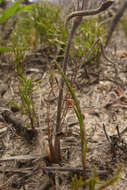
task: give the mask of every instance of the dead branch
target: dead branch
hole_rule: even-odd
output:
[[[107,46],[109,42],[116,27],[116,26],[118,23],[120,19],[123,15],[125,11],[127,8],[127,1],[125,1],[122,6],[119,10],[118,13],[117,13],[112,21],[110,26],[109,29],[106,41],[106,46]]]

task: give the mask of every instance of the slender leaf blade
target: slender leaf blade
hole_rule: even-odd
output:
[[[3,14],[0,18],[0,23],[2,23],[3,22],[16,12],[20,7],[20,3],[22,2],[18,1],[16,3],[9,8],[2,11],[4,12],[1,14]]]

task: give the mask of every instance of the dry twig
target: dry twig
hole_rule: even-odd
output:
[[[125,1],[122,6],[119,10],[118,13],[117,13],[112,21],[110,26],[109,29],[106,42],[106,46],[107,46],[111,38],[116,26],[118,23],[120,19],[123,15],[125,11],[127,8],[127,0],[125,0]]]

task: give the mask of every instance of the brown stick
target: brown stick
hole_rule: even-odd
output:
[[[111,6],[114,1],[111,0],[107,1],[108,2],[102,4],[99,8],[91,10],[85,10],[72,12],[67,18],[65,22],[65,27],[67,31],[68,31],[67,27],[70,20],[74,17],[81,16],[81,17],[92,16],[99,14],[107,9]]]
[[[119,10],[118,12],[112,21],[111,25],[110,25],[108,33],[106,42],[106,46],[107,46],[111,38],[116,26],[118,23],[121,17],[123,16],[125,9],[127,9],[127,1],[125,1],[122,6]]]
[[[37,134],[32,129],[28,129],[25,127],[24,126],[23,122],[18,118],[16,118],[12,112],[8,111],[4,111],[2,114],[3,117],[6,122],[9,123],[13,124],[13,126],[11,126],[15,129],[15,133],[20,136],[23,137],[28,141],[29,141],[33,140],[34,136],[35,138]]]

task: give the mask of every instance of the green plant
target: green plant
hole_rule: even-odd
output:
[[[53,7],[49,4],[51,3],[43,3],[36,5],[36,7],[30,12],[31,16],[31,20],[33,21],[33,24],[36,29],[37,33],[42,37],[42,39],[46,40],[53,37],[56,30],[57,25],[59,17],[59,8],[57,7]]]
[[[64,27],[64,23],[62,19],[60,17],[60,7],[56,6],[52,6],[51,3],[47,2],[42,2],[34,5],[31,10],[23,12],[24,13],[21,12],[18,18],[17,24],[11,38],[12,44],[16,42],[21,46],[19,47],[26,47],[26,49],[33,49],[40,45],[44,45],[45,43],[52,44],[56,46],[59,46],[65,42],[67,35]]]
[[[0,18],[0,23],[1,23],[5,21],[16,12],[20,9],[20,1],[18,1],[13,4],[15,5],[13,5],[9,8],[5,9],[1,11],[2,16]]]
[[[99,60],[101,54],[101,50],[99,45],[96,45],[98,46],[92,48],[93,45],[100,36],[102,37],[103,41],[105,36],[104,27],[102,26],[98,26],[97,23],[97,19],[95,18],[90,18],[85,20],[84,20],[80,26],[74,37],[74,42],[73,47],[71,51],[71,53],[72,57],[73,57],[77,56],[80,60],[85,54],[85,59],[86,63],[91,63],[96,64]]]
[[[20,98],[21,102],[21,104],[20,105],[15,102],[16,101],[11,101],[12,104],[23,114],[27,115],[28,119],[29,117],[30,123],[28,125],[32,127],[33,130],[35,130],[35,127],[38,121],[37,120],[35,109],[34,103],[33,100],[33,94],[34,88],[37,84],[33,82],[33,77],[32,77],[29,79],[25,76],[24,71],[24,63],[23,65],[24,58],[25,56],[23,51],[15,50],[13,57],[13,60],[15,64],[15,71],[18,82],[18,94]]]
[[[1,23],[5,21],[9,18],[15,13],[18,12],[22,12],[27,10],[31,10],[29,9],[33,8],[34,5],[26,5],[23,7],[20,6],[21,2],[22,1],[17,0],[19,1],[17,1],[10,7],[6,9],[0,11],[1,14],[0,19],[0,23]]]
[[[85,128],[84,123],[83,116],[80,106],[80,104],[75,94],[75,92],[72,88],[65,75],[62,71],[62,70],[59,64],[56,61],[55,65],[56,63],[57,68],[59,71],[63,79],[66,84],[67,88],[68,87],[70,94],[71,94],[75,104],[74,103],[73,108],[75,112],[79,122],[80,128],[80,132],[81,146],[82,162],[83,168],[85,173],[86,161],[86,156],[87,146],[87,142]]]
[[[71,186],[71,190],[77,190],[81,187],[85,187],[83,186],[87,185],[89,186],[89,190],[103,190],[107,187],[110,186],[116,182],[120,177],[120,173],[122,169],[122,164],[119,169],[116,172],[113,177],[106,181],[100,181],[98,177],[97,176],[96,167],[94,167],[94,173],[93,177],[90,178],[86,180],[82,179],[84,178],[80,176],[80,178],[77,177],[77,175],[74,176],[72,180]]]
[[[18,85],[19,95],[21,99],[21,103],[20,110],[23,114],[25,114],[29,117],[30,121],[30,124],[33,130],[35,130],[36,123],[37,121],[35,109],[32,96],[33,91],[34,87],[34,85],[33,78],[27,79],[27,77],[23,76],[23,77],[18,79],[20,79],[20,84]]]
[[[4,9],[0,11],[1,15],[0,20],[0,24],[2,24],[2,31],[3,33],[1,34],[1,38],[0,38],[2,46],[0,48],[0,52],[10,52],[14,51],[12,49],[14,46],[13,47],[9,45],[8,44],[8,49],[5,44],[5,43],[2,42],[6,40],[10,37],[10,35],[12,32],[18,19],[17,15],[22,12],[27,11],[33,8],[34,5],[27,5],[22,7],[20,6],[21,2],[22,1],[17,1],[12,5],[11,6],[11,7]],[[10,26],[8,26],[9,24]],[[10,24],[11,22],[11,25]]]
[[[82,177],[80,176],[79,180],[77,175],[74,175],[73,179],[72,177],[71,190],[79,190],[77,189],[84,186],[84,182]]]

